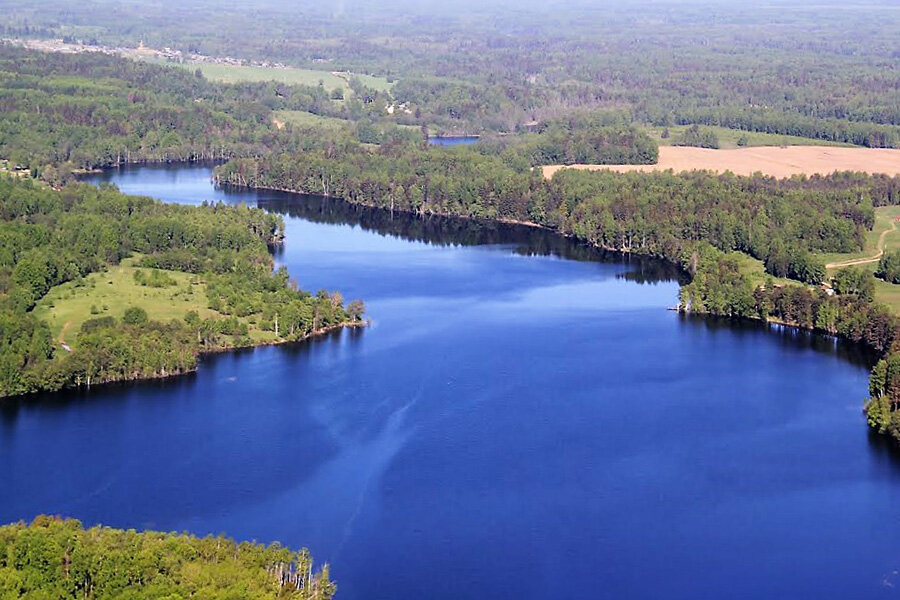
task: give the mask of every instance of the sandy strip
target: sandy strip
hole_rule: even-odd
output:
[[[900,149],[879,149],[812,146],[760,147],[729,149],[711,149],[662,146],[659,150],[659,162],[655,165],[576,165],[566,166],[556,165],[543,167],[543,173],[548,179],[561,168],[571,168],[593,170],[607,169],[620,172],[672,170],[678,172],[695,170],[728,171],[740,175],[751,175],[757,171],[780,179],[800,174],[828,174],[838,171],[857,171],[876,174],[900,175]]]

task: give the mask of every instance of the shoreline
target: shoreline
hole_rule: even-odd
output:
[[[466,220],[491,224],[500,224],[520,226],[543,230],[566,239],[574,240],[596,250],[614,253],[630,257],[641,257],[664,261],[684,272],[680,265],[660,255],[638,252],[625,248],[611,248],[602,246],[572,234],[564,233],[552,227],[534,222],[503,218],[483,217],[437,212],[421,213],[405,209],[392,209],[361,202],[351,202],[342,197],[271,186],[254,186],[220,181],[213,172],[212,179],[215,185],[222,185],[253,190],[265,190],[298,195],[317,196],[340,201],[352,206],[358,206],[388,212],[395,212],[417,218],[434,217]],[[736,322],[758,323],[769,325],[776,325],[836,338],[843,343],[857,345],[868,353],[872,350],[863,343],[853,341],[821,329],[803,327],[799,325],[787,323],[775,317],[739,317],[719,315],[706,311],[691,310],[680,302],[665,309],[683,315],[692,315],[732,320]],[[798,281],[797,286],[806,287]],[[680,283],[679,288],[685,285]]]
[[[213,348],[200,349],[195,356],[196,362],[195,366],[191,369],[133,377],[115,378],[108,378],[61,388],[57,390],[39,390],[31,393],[0,397],[0,407],[4,402],[34,399],[45,394],[55,394],[80,391],[88,391],[95,387],[116,384],[128,384],[155,381],[163,381],[196,373],[204,356],[223,354],[233,352],[308,342],[335,332],[346,329],[364,328],[371,325],[371,319],[359,321],[346,321],[317,329],[302,337],[295,339],[280,338],[275,340],[263,341],[246,346],[224,346]]]

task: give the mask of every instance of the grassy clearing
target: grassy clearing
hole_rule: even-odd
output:
[[[389,92],[393,86],[393,83],[388,82],[386,78],[367,75],[358,74],[347,72],[337,72],[334,74],[347,82],[349,87],[349,81],[353,78],[357,78],[365,86],[371,89],[381,92]]]
[[[349,121],[337,118],[318,115],[304,111],[280,110],[273,113],[274,120],[278,123],[291,124],[296,126],[325,128],[335,130],[348,125]]]
[[[817,255],[825,264],[871,257],[878,252],[878,240],[884,233],[884,250],[900,248],[900,228],[896,231],[890,231],[891,225],[900,215],[900,206],[876,207],[875,214],[875,223],[872,231],[866,233],[864,247],[862,251],[851,253],[822,253]],[[873,272],[877,266],[877,261],[873,263],[868,263],[864,266],[870,267]]]
[[[342,89],[346,95],[353,95],[348,82],[356,76],[366,86],[379,91],[388,92],[392,86],[385,78],[344,72],[337,72],[289,67],[284,68],[230,65],[205,62],[196,62],[176,63],[150,57],[141,57],[141,59],[165,65],[176,66],[193,71],[199,69],[207,79],[224,83],[271,81],[293,85],[317,86],[321,83],[326,90]]]
[[[794,136],[744,131],[715,126],[701,126],[705,129],[711,130],[717,135],[721,149],[731,149],[738,148],[738,141],[743,137],[746,141],[746,147],[773,146],[796,146],[800,145],[823,146],[852,147],[851,143],[847,144]],[[665,127],[651,127],[649,132],[651,136],[658,141],[660,145],[670,145],[690,126],[668,126],[669,138],[661,138]]]
[[[775,284],[797,284],[797,282],[784,278],[774,277],[766,273],[764,263],[760,260],[746,254],[739,252],[732,252],[733,256],[738,259],[741,271],[750,281],[753,288],[771,281]]]
[[[900,248],[900,229],[891,232],[891,223],[900,217],[900,206],[878,207],[875,211],[876,217],[875,224],[872,231],[866,234],[865,247],[861,252],[841,254],[835,253],[821,254],[817,256],[826,263],[839,262],[870,257],[878,252],[878,240],[884,233],[884,250]],[[900,314],[900,286],[876,279],[875,292],[875,300],[886,305],[896,314]],[[878,261],[857,265],[857,268],[864,268],[874,273],[878,266]],[[838,268],[829,269],[829,275],[833,276]]]
[[[227,65],[211,63],[188,63],[181,66],[194,70],[199,68],[204,76],[208,79],[225,83],[272,81],[289,84],[316,86],[321,82],[326,90],[342,89],[346,91],[349,89],[344,79],[326,71],[321,71],[291,68],[273,68],[246,66]]]
[[[54,338],[72,345],[83,323],[90,319],[109,315],[120,321],[127,307],[136,306],[144,309],[151,320],[164,321],[183,318],[188,311],[194,310],[203,318],[220,318],[224,316],[207,307],[206,285],[198,275],[168,271],[161,272],[175,281],[175,285],[159,288],[140,285],[133,277],[138,269],[148,274],[153,269],[139,269],[133,266],[138,257],[132,257],[104,272],[91,274],[79,282],[69,282],[53,288],[34,308],[35,315],[49,323]],[[275,334],[257,329],[249,322],[251,339],[256,342],[273,340]]]
[[[894,314],[900,315],[900,285],[892,284],[876,278],[875,295],[875,300],[880,303],[887,305]]]

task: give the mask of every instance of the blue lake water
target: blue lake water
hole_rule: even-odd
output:
[[[479,136],[458,136],[452,137],[430,136],[428,138],[428,143],[432,145],[446,146],[469,145],[479,142]]]
[[[127,190],[172,202],[241,201],[285,214],[288,240],[276,257],[305,288],[341,289],[346,299],[364,298],[374,325],[363,331],[345,331],[315,342],[206,357],[196,374],[163,382],[105,387],[0,404],[0,522],[30,518],[39,513],[58,513],[109,526],[214,533],[310,548],[317,560],[330,562],[341,600],[407,599],[710,598],[890,598],[900,583],[900,461],[889,445],[868,434],[860,411],[867,381],[867,366],[852,349],[827,338],[785,329],[681,317],[665,308],[675,303],[678,284],[664,265],[605,257],[541,232],[447,220],[413,220],[305,196],[213,189],[207,167],[126,169],[101,176]]]

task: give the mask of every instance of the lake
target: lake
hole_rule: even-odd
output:
[[[470,145],[478,142],[480,138],[479,136],[428,136],[428,143],[432,145],[445,146]]]
[[[205,357],[196,374],[161,382],[115,385],[0,404],[0,522],[52,512],[117,527],[214,533],[310,548],[317,561],[328,561],[343,600],[409,599],[706,598],[887,598],[900,586],[900,459],[888,443],[868,433],[860,410],[867,387],[867,364],[853,348],[825,337],[778,327],[681,316],[665,308],[676,303],[679,276],[664,264],[605,255],[542,231],[449,219],[412,219],[316,197],[212,188],[208,166],[130,168],[91,178],[170,202],[240,201],[284,214],[287,238],[276,257],[306,289],[329,288],[366,301],[373,326],[309,342]]]

